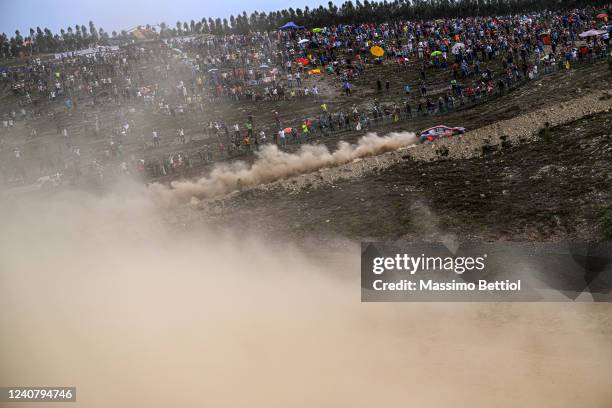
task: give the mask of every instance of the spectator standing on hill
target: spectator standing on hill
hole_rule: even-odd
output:
[[[281,128],[278,132],[278,134],[279,144],[281,148],[285,148],[286,146],[286,137],[285,133]]]
[[[348,80],[346,80],[343,85],[343,88],[345,92],[346,96],[351,96],[351,85]]]

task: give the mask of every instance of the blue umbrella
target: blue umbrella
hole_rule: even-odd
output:
[[[297,25],[293,22],[289,22],[278,29],[283,30],[289,30],[298,29],[302,29],[305,27]]]

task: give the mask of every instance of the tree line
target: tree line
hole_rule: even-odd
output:
[[[377,23],[401,20],[425,20],[450,17],[501,15],[509,15],[546,10],[572,9],[586,7],[609,8],[607,1],[593,0],[401,0],[388,1],[348,0],[338,7],[330,1],[327,6],[296,8],[290,8],[268,13],[254,11],[249,16],[246,12],[227,18],[203,18],[198,21],[182,22],[178,21],[172,26],[163,22],[156,26],[146,25],[138,28],[142,33],[153,32],[163,38],[169,38],[182,35],[205,34],[221,35],[271,31],[290,21],[309,27],[320,27],[343,24]],[[10,37],[4,33],[0,34],[0,55],[3,59],[16,56],[77,50],[95,45],[119,44],[134,37],[135,33],[125,31],[109,33],[96,27],[91,20],[87,26],[77,25],[61,29],[59,33],[54,33],[47,28],[30,28],[29,35],[24,35],[18,30]]]

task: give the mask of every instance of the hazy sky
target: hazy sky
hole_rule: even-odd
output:
[[[235,15],[243,11],[271,11],[289,7],[302,8],[306,5],[312,8],[327,4],[327,0],[195,0],[46,0],[0,0],[0,31],[12,36],[17,28],[26,36],[29,32],[29,28],[47,27],[55,32],[70,25],[87,25],[90,20],[107,31],[128,29],[141,24],[154,24],[164,21],[173,27],[177,20],[184,21],[199,20],[203,17],[227,17],[231,14]]]

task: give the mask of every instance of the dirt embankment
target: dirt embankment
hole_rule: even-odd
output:
[[[333,235],[354,239],[439,238],[440,234],[452,233],[467,239],[552,240],[575,239],[600,239],[606,236],[606,221],[612,210],[612,148],[609,131],[612,125],[612,112],[605,106],[611,102],[592,95],[575,102],[581,109],[556,115],[562,108],[558,106],[541,110],[539,121],[549,121],[556,125],[550,128],[550,141],[538,136],[539,122],[528,123],[529,115],[503,124],[509,129],[516,128],[513,139],[500,140],[498,129],[492,126],[489,134],[485,134],[462,153],[444,155],[437,153],[437,143],[417,145],[378,156],[364,158],[345,165],[259,186],[213,200],[200,202],[197,207],[213,222],[228,222],[268,231],[272,234],[287,233],[302,237]],[[587,116],[574,122],[557,125],[583,115]],[[455,142],[465,142],[471,137],[469,133]]]
[[[545,127],[547,123],[551,127],[560,126],[597,113],[610,110],[612,106],[612,95],[610,91],[597,91],[585,96],[549,107],[544,108],[506,120],[501,121],[469,132],[462,137],[444,139],[420,146],[415,149],[410,150],[409,155],[418,160],[431,160],[443,156],[448,158],[457,159],[469,158],[479,156],[498,145],[505,143],[522,143],[535,141],[539,131]]]

